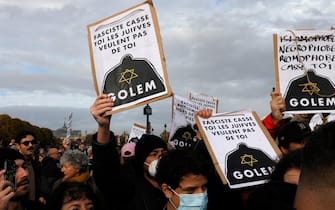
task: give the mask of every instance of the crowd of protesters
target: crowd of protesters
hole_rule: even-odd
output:
[[[279,92],[274,90],[271,94],[271,113],[263,119],[263,123],[277,143],[282,155],[267,183],[244,189],[231,189],[221,181],[204,142],[200,139],[196,147],[191,149],[174,149],[159,137],[154,135],[144,134],[136,143],[130,142],[125,144],[119,152],[116,145],[116,139],[112,131],[114,122],[105,113],[112,110],[114,103],[107,95],[99,95],[90,108],[91,115],[97,121],[98,131],[93,136],[93,143],[87,147],[82,143],[78,149],[73,149],[64,141],[64,151],[60,151],[58,147],[52,146],[45,148],[46,155],[38,158],[33,158],[34,148],[38,140],[31,131],[21,131],[10,145],[0,148],[0,210],[46,209],[57,210],[63,209],[118,210],[155,210],[192,209],[207,210],[223,209],[246,210],[302,210],[317,209],[324,210],[333,209],[335,205],[334,195],[335,155],[335,122],[329,122],[314,129],[310,128],[308,122],[312,115],[294,115],[284,119],[285,105],[284,100]],[[15,164],[14,184],[9,182],[6,172],[10,160]],[[212,114],[211,110],[201,110],[197,114],[207,119]]]

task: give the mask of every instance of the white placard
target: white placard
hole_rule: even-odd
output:
[[[286,112],[291,113],[310,113],[331,112],[335,112],[335,87],[334,83],[335,77],[335,43],[334,32],[331,30],[327,31],[315,30],[287,30],[274,35],[274,50],[275,64],[277,87],[283,95],[286,102]]]
[[[268,180],[269,176],[272,172],[275,165],[278,160],[281,153],[277,146],[255,112],[249,110],[232,113],[223,113],[214,115],[207,119],[202,118],[198,116],[195,118],[200,131],[205,141],[207,148],[211,155],[214,164],[224,183],[228,183],[231,188],[240,188],[257,185],[264,183]]]
[[[172,92],[168,81],[159,28],[155,10],[151,1],[147,1],[112,16],[96,22],[87,26],[93,78],[97,95],[104,93],[113,99],[114,103],[114,107],[110,114],[136,107],[171,96]]]

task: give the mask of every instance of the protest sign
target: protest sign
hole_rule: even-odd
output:
[[[173,96],[172,115],[172,119],[170,133],[169,142],[174,148],[179,149],[177,148],[193,147],[197,140],[195,139],[196,133],[193,128],[195,123],[194,116],[197,111],[201,109],[199,105],[191,101],[187,98],[176,95]]]
[[[195,119],[198,126],[199,130],[204,138],[205,143],[218,173],[224,183],[229,185],[230,188],[242,188],[262,184],[266,182],[273,170],[276,163],[279,159],[281,152],[269,133],[264,126],[255,112],[246,110],[232,113],[219,113],[207,119],[196,116]]]
[[[308,113],[335,112],[335,87],[334,83],[335,77],[335,39],[332,31],[310,30],[287,30],[273,35],[276,79],[276,84],[277,88],[282,93],[286,103],[286,112],[299,114]]]
[[[191,101],[197,104],[204,109],[211,109],[213,114],[218,112],[218,104],[219,102],[217,98],[200,93],[197,93],[192,91],[191,93],[190,91],[189,97],[190,101]]]
[[[131,129],[129,136],[128,142],[132,142],[137,143],[137,142],[141,137],[145,132],[146,134],[146,127],[138,124],[134,123]]]
[[[92,72],[97,95],[104,93],[114,100],[114,109],[107,114],[116,113],[128,109],[136,107],[155,101],[171,96],[171,89],[168,80],[166,69],[165,58],[163,52],[158,22],[155,10],[152,1],[147,1],[107,18],[98,21],[87,26]]]
[[[194,147],[200,137],[197,134],[197,129],[195,129],[195,123],[194,116],[199,110],[206,109],[212,109],[217,110],[217,107],[214,106],[217,105],[216,100],[213,104],[213,97],[202,95],[197,95],[193,94],[191,98],[197,102],[194,102],[187,98],[182,97],[174,94],[173,101],[173,113],[171,126],[169,139],[169,143],[176,149],[188,147]]]

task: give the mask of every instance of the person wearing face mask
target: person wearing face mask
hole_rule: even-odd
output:
[[[185,210],[189,209],[196,210],[206,210],[208,200],[207,189],[208,177],[210,169],[208,163],[199,154],[194,152],[191,150],[177,149],[179,150],[172,150],[167,153],[159,160],[157,169],[156,178],[166,198],[166,204],[163,209],[166,210]]]
[[[135,173],[134,180],[129,180],[129,176],[121,176],[126,173],[120,163],[120,156],[116,148],[116,140],[114,134],[110,129],[111,119],[111,115],[105,115],[105,112],[113,110],[114,102],[105,94],[98,96],[90,108],[90,112],[98,124],[98,131],[93,137],[92,145],[94,162],[93,175],[96,181],[97,186],[104,195],[105,199],[110,200],[110,195],[113,195],[113,202],[109,202],[109,206],[104,206],[108,209],[137,210],[153,210],[162,209],[166,203],[164,195],[160,189],[160,186],[155,179],[153,171],[155,162],[154,161],[160,158],[167,149],[167,145],[160,137],[153,135],[143,135],[136,144],[135,149],[134,169]]]
[[[135,186],[136,192],[135,201],[136,209],[154,210],[159,209],[164,206],[165,200],[164,196],[160,190],[160,186],[155,179],[156,169],[157,165],[157,161],[162,157],[163,153],[167,151],[167,145],[159,136],[143,134],[137,143],[135,147]]]

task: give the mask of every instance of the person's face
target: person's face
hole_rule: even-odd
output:
[[[74,200],[64,203],[61,210],[94,210],[94,206],[92,201],[91,200],[87,198],[85,198],[78,200]]]
[[[48,151],[48,153],[49,157],[50,157],[55,160],[59,160],[60,156],[59,158],[59,153],[57,148],[50,148]]]
[[[64,179],[67,179],[80,175],[79,171],[80,170],[74,167],[70,164],[65,162],[66,163],[63,163],[61,170],[62,171],[64,175]]]
[[[79,148],[81,151],[85,150],[85,145],[84,144],[80,144],[79,147]]]
[[[163,148],[157,148],[155,149],[149,153],[149,154],[145,160],[145,163],[148,163],[146,164],[144,164],[145,171],[148,171],[148,165],[153,161],[158,159],[162,157],[162,156],[165,151],[165,149]]]
[[[36,143],[36,141],[32,135],[27,135],[26,137],[22,138],[19,144],[18,143],[18,148],[21,154],[28,156],[32,155],[34,150],[34,147]]]
[[[41,162],[43,161],[44,157],[41,153],[38,158],[38,161]]]
[[[16,167],[15,186],[15,196],[21,196],[27,194],[27,193],[29,189],[29,182],[28,178],[29,174],[25,161],[21,159],[17,159],[16,161],[15,159]]]
[[[208,181],[206,177],[202,175],[197,175],[191,174],[189,175],[183,176],[180,182],[178,187],[174,189],[175,192],[179,194],[195,194],[204,193],[207,189],[207,183]],[[179,196],[172,192],[173,191],[165,191],[164,194],[168,198],[170,198],[173,203],[178,207],[179,207],[180,200]],[[165,192],[169,193],[167,195]]]

